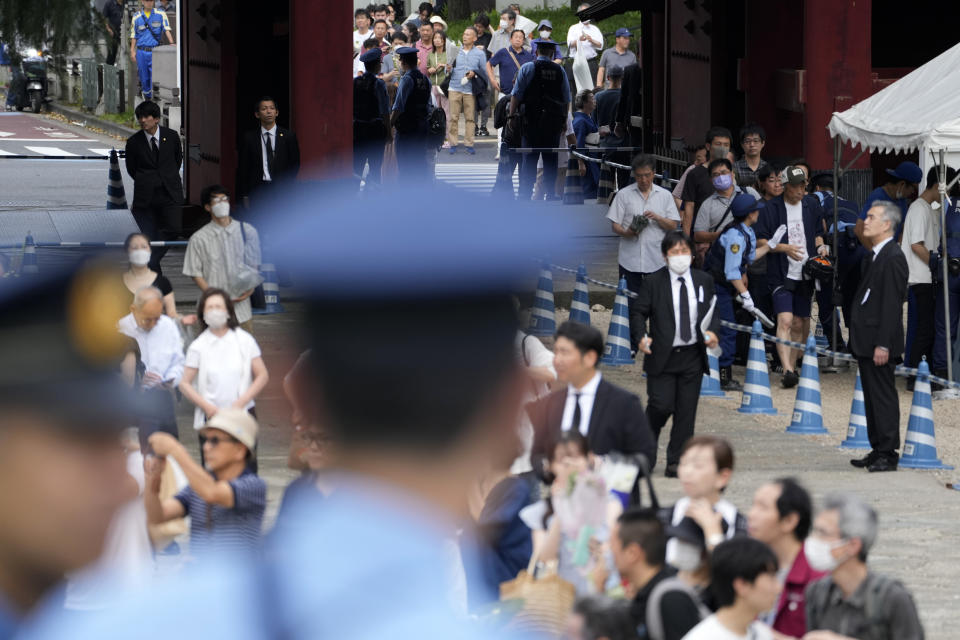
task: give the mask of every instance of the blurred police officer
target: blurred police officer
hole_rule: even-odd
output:
[[[729,206],[733,220],[726,225],[709,249],[703,267],[715,278],[717,299],[716,312],[721,320],[735,322],[733,299],[739,294],[744,309],[751,312],[756,308],[751,295],[747,289],[745,274],[749,264],[772,250],[779,242],[786,230],[785,226],[774,234],[765,246],[758,248],[755,233],[751,227],[756,223],[760,214],[758,201],[749,194],[742,193],[735,196]],[[721,325],[719,338],[722,353],[719,359],[721,385],[724,390],[741,391],[743,386],[732,377],[732,367],[736,346],[736,330]]]
[[[360,77],[354,79],[353,98],[354,175],[358,179],[362,176],[365,164],[369,163],[370,168],[366,180],[367,184],[380,183],[382,166],[389,119],[389,105],[385,82],[378,77],[381,67],[382,51],[375,47],[362,54],[360,60],[365,64],[365,73]]]
[[[154,0],[142,0],[143,9],[133,17],[131,32],[131,44],[130,55],[131,59],[137,66],[142,95],[145,100],[151,100],[153,87],[152,78],[152,52],[154,48],[162,45],[165,38],[170,44],[174,44],[168,19],[164,12],[156,8]]]
[[[410,179],[425,186],[424,182],[427,178],[427,149],[429,145],[429,116],[431,100],[431,82],[418,68],[417,48],[411,47],[402,47],[397,50],[402,76],[399,81],[396,97],[392,107],[391,124],[396,130],[396,145],[398,170],[401,180]]]
[[[553,61],[556,43],[551,40],[539,38],[534,40],[537,56],[535,61],[525,63],[520,69],[515,80],[510,105],[510,117],[519,114],[522,120],[522,146],[527,147],[552,148],[557,146],[565,127],[571,98],[569,83],[562,67]],[[534,151],[524,155],[520,174],[518,199],[527,201],[531,198],[536,177],[538,159],[542,156],[544,185],[556,184],[558,153]]]
[[[126,471],[126,458],[119,442],[122,429],[131,423],[130,389],[120,383],[120,364],[130,340],[114,329],[129,297],[115,287],[115,274],[107,269],[84,268],[71,277],[45,276],[9,281],[0,292],[0,442],[0,614],[0,639],[10,638],[47,596],[53,596],[66,573],[74,571],[95,560],[101,553],[114,511],[138,494],[136,482]]]

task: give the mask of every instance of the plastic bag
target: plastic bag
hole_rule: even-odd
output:
[[[582,46],[577,46],[572,69],[575,81],[577,92],[594,89],[594,83],[586,57]]]

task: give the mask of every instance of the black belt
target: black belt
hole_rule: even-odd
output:
[[[685,351],[695,349],[699,349],[700,345],[695,343],[690,345],[684,345],[672,347],[672,351],[675,352]]]
[[[154,47],[147,47],[137,46],[137,49],[141,51],[150,52],[151,52]]]

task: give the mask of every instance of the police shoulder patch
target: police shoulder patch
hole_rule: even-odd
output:
[[[731,252],[734,254],[738,253],[740,249],[740,245],[738,244],[731,244],[730,247]]]

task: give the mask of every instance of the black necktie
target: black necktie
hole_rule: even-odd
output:
[[[272,141],[272,134],[268,132],[263,134],[264,136],[268,169],[270,173],[271,181],[273,178],[275,153]]]
[[[689,342],[691,338],[690,315],[690,311],[686,283],[684,277],[679,277],[678,280],[680,284],[679,293],[680,336],[682,341]]]
[[[579,402],[580,397],[581,393],[574,393],[575,401],[575,405],[572,423],[570,428],[573,430],[580,431],[580,425],[582,417],[581,414],[581,408]]]
[[[156,137],[151,137],[151,141],[152,149],[154,156],[155,160],[159,163],[159,149]]]

